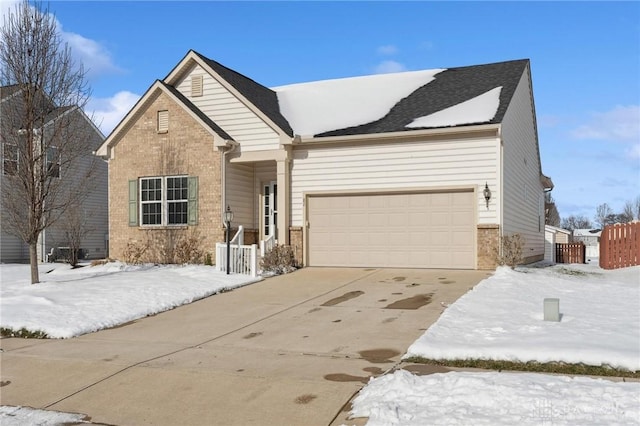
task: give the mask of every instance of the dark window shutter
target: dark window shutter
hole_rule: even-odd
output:
[[[198,221],[198,177],[188,177],[188,225],[197,225]]]
[[[138,226],[138,183],[137,179],[135,180],[129,180],[129,226]]]

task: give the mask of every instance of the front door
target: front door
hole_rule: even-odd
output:
[[[277,183],[274,181],[264,185],[263,190],[264,203],[263,218],[263,234],[265,239],[273,235],[276,241],[278,237],[277,232]]]

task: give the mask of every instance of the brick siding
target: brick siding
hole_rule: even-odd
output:
[[[497,256],[500,241],[499,234],[499,225],[477,225],[477,268],[480,270],[494,270],[497,266]]]
[[[143,244],[148,241],[153,244],[152,249],[147,252],[144,260],[164,263],[171,258],[175,242],[186,235],[194,235],[201,239],[204,252],[210,254],[215,262],[215,243],[224,240],[224,229],[220,215],[221,179],[221,154],[214,149],[212,136],[188,112],[163,93],[159,93],[149,104],[138,117],[133,118],[126,133],[114,148],[113,157],[109,162],[109,201],[110,205],[109,222],[110,230],[109,251],[112,258],[123,260],[123,253],[129,241]],[[198,208],[198,225],[192,226],[153,228],[128,225],[128,181],[142,177],[182,175],[197,176],[199,181]],[[157,133],[157,113],[161,110],[169,110],[169,130],[165,133]]]

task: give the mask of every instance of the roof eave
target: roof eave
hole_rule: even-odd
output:
[[[494,124],[487,124],[438,128],[411,130],[380,133],[333,136],[320,137],[295,135],[294,144],[338,143],[342,142],[359,141],[365,142],[370,141],[383,141],[400,139],[422,137],[430,137],[442,135],[463,134],[494,132],[498,135],[500,128],[500,123]]]

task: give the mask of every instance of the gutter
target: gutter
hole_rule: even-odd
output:
[[[236,151],[236,150],[240,145],[239,143],[233,140],[225,140],[225,150],[221,153],[222,159],[222,163],[221,178],[222,180],[221,185],[222,189],[221,194],[221,207],[220,216],[224,223],[224,213],[227,203],[227,190],[226,186],[227,178],[227,155]]]
[[[381,141],[392,140],[402,138],[412,138],[424,136],[436,136],[454,134],[466,134],[491,131],[500,132],[500,124],[486,124],[482,125],[478,125],[416,130],[398,131],[385,133],[346,135],[319,137],[304,135],[295,135],[292,142],[295,145],[301,144],[334,143],[353,141],[358,141],[367,142],[376,140]]]

